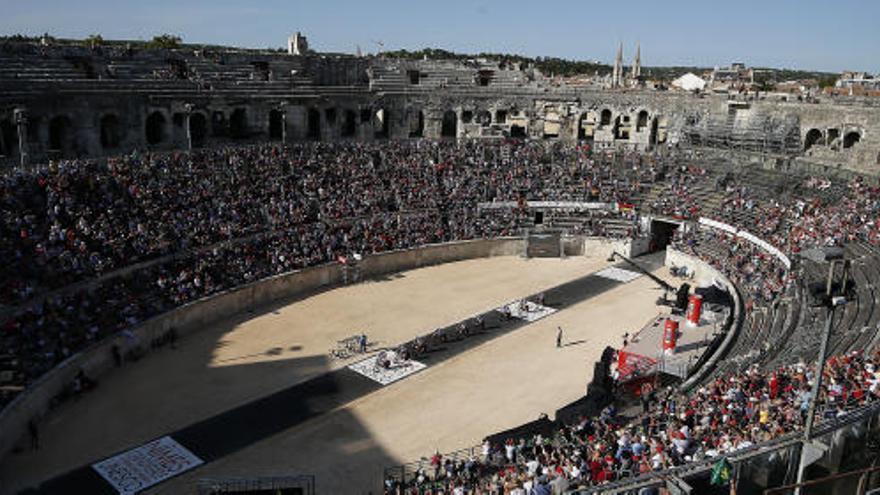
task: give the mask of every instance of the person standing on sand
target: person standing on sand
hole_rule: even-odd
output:
[[[563,331],[560,325],[558,327],[556,339],[556,347],[558,348],[562,348]]]

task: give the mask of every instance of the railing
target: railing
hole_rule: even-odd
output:
[[[684,479],[709,472],[721,456],[668,469],[643,474],[637,477],[583,489],[579,489],[567,492],[572,495],[611,494],[619,494],[631,492],[647,487],[658,486],[666,482],[663,478],[671,475]],[[724,456],[732,463],[741,463],[762,455],[766,455],[801,443],[804,435],[800,429],[772,440],[733,452]],[[825,420],[814,428],[813,437],[820,437],[876,415],[880,414],[880,403],[874,403],[863,406],[850,408],[844,416]],[[829,404],[824,404],[817,412],[817,417],[822,418],[826,412],[832,409]]]

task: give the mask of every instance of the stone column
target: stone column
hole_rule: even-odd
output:
[[[27,165],[28,158],[27,147],[27,124],[28,120],[27,111],[23,108],[16,108],[14,111],[14,119],[16,124],[19,144],[19,149],[20,165],[23,167]]]
[[[191,125],[191,116],[194,109],[194,105],[190,103],[186,103],[184,106],[185,113],[184,114],[184,125],[186,134],[187,146],[188,151],[192,151],[193,147]]]

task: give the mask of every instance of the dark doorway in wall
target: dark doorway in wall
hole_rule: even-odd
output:
[[[10,157],[16,154],[18,146],[18,142],[17,129],[11,120],[2,120],[0,123],[0,156]]]
[[[543,225],[544,221],[544,212],[540,211],[536,211],[534,214],[534,223],[536,226],[539,225]]]
[[[472,123],[473,119],[473,112],[468,110],[466,110],[462,112],[461,120],[463,124],[468,124]]]
[[[510,130],[510,137],[515,138],[527,138],[526,130],[524,126],[516,125],[511,125]]]
[[[490,126],[492,122],[492,114],[487,110],[483,110],[485,111],[480,111],[477,115],[477,123],[485,127]]]
[[[652,220],[651,225],[651,240],[650,251],[652,252],[664,250],[671,242],[675,232],[679,228],[679,224],[660,220]]]
[[[311,140],[321,140],[321,115],[319,110],[313,108],[308,110],[307,119],[307,138]]]
[[[247,111],[243,108],[236,108],[232,113],[230,117],[229,128],[229,134],[232,139],[243,139],[247,138],[249,134],[248,130]]]
[[[419,71],[417,70],[408,70],[407,72],[407,76],[410,84],[413,85],[419,85],[420,83],[420,78],[421,76]]]
[[[212,113],[211,121],[211,125],[212,135],[215,137],[226,137],[228,133],[228,127],[226,119],[224,112],[219,110]],[[174,118],[176,119],[177,113]],[[175,119],[175,125],[177,123]]]
[[[806,151],[808,150],[818,143],[824,138],[821,131],[817,129],[810,129],[805,136],[804,149]]]
[[[363,124],[371,123],[372,117],[372,110],[369,108],[364,108],[360,110],[360,122]]]
[[[860,134],[854,131],[852,132],[848,132],[844,137],[843,144],[843,148],[846,149],[850,148],[860,141]]]
[[[607,126],[611,124],[612,114],[612,112],[608,109],[603,109],[600,115],[600,126]]]
[[[166,140],[167,133],[166,128],[166,120],[163,114],[157,111],[152,113],[147,117],[145,129],[145,136],[146,140],[149,145],[155,145],[160,144]]]
[[[584,123],[586,119],[587,115],[586,113],[582,113],[578,119],[577,130],[577,139],[582,141],[586,139],[587,135],[586,134],[586,130],[584,127]]]
[[[118,116],[111,114],[109,114],[102,117],[100,123],[100,141],[103,149],[108,150],[118,148],[120,143],[120,128]]]
[[[505,110],[496,110],[495,115],[495,120],[497,124],[506,124],[507,118],[507,111]]]
[[[454,110],[447,110],[443,115],[441,127],[441,137],[448,138],[457,138],[457,116]]]
[[[207,136],[207,120],[204,114],[196,112],[190,115],[190,134],[192,141],[192,146],[195,148],[204,146]]]
[[[648,125],[648,118],[649,116],[647,111],[643,110],[639,112],[637,117],[636,130],[638,132],[642,132]]]
[[[415,115],[411,116],[412,120],[410,123],[409,138],[418,138],[423,137],[424,127],[424,111],[418,110]]]
[[[344,111],[343,116],[343,120],[341,130],[341,137],[348,138],[355,137],[356,133],[357,124],[356,119],[357,115],[354,111],[349,109]]]
[[[494,72],[489,70],[482,70],[478,72],[477,81],[478,85],[484,87],[489,86],[494,76]]]
[[[284,132],[284,113],[277,109],[272,109],[269,114],[269,136],[271,140],[282,140]]]
[[[56,153],[60,154],[60,156],[70,156],[73,150],[73,135],[71,122],[69,118],[65,116],[56,116],[49,121],[49,150]]]
[[[337,112],[336,108],[326,108],[325,111],[325,120],[328,126],[333,126],[336,124],[337,116]]]
[[[840,132],[839,129],[833,128],[827,130],[827,139],[826,143],[829,145],[833,144],[840,136]]]

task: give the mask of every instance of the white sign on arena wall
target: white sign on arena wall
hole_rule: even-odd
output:
[[[138,447],[93,464],[92,468],[97,472],[121,495],[132,495],[172,477],[201,465],[203,461],[169,436],[165,436]]]

